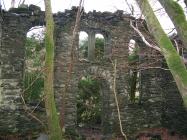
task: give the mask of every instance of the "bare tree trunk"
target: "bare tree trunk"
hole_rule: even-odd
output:
[[[179,36],[182,41],[185,48],[187,49],[187,24],[186,17],[182,8],[176,1],[172,0],[159,0],[159,1],[165,9],[168,15],[172,21],[176,29]]]
[[[60,126],[59,117],[58,117],[55,103],[54,94],[53,84],[54,76],[54,40],[53,36],[54,28],[54,24],[52,12],[51,7],[51,1],[49,0],[44,0],[45,4],[45,8],[46,24],[45,44],[46,49],[45,64],[46,69],[45,74],[44,88],[45,98],[45,106],[47,115],[49,134],[49,140],[63,140],[62,135],[62,131]]]
[[[187,107],[187,71],[183,61],[181,59],[179,55],[176,50],[172,44],[172,43],[168,37],[165,33],[161,26],[152,9],[148,1],[149,0],[137,0],[139,6],[141,10],[145,16],[146,17],[146,21],[150,30],[159,46],[160,46],[161,52],[164,56],[168,66],[173,76],[179,90],[182,96],[185,107]]]

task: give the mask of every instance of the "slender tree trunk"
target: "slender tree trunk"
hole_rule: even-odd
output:
[[[44,0],[45,4],[46,27],[45,42],[46,51],[45,62],[45,68],[46,68],[44,85],[45,99],[45,106],[47,115],[49,134],[49,140],[63,140],[62,136],[62,132],[59,121],[59,117],[58,117],[55,103],[54,94],[53,84],[54,76],[54,38],[53,40],[54,24],[53,17],[51,7],[51,1],[49,0]]]
[[[159,0],[159,1],[165,9],[168,15],[172,21],[176,29],[178,34],[182,41],[185,48],[187,49],[187,24],[186,17],[182,8],[176,1],[172,0]]]
[[[152,9],[148,1],[150,0],[137,0],[139,6],[141,10],[145,16],[146,17],[146,21],[150,30],[161,49],[161,52],[164,56],[168,66],[173,76],[179,90],[182,96],[184,103],[185,107],[187,107],[187,71],[185,67],[184,63],[181,59],[179,55],[172,44],[172,43],[168,37],[165,33],[161,26]]]

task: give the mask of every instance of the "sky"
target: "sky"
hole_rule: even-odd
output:
[[[84,4],[86,12],[94,10],[101,11],[111,11],[113,12],[117,10],[117,9],[121,9],[125,11],[127,10],[126,3],[125,5],[125,0],[85,0]],[[51,0],[53,11],[55,13],[59,11],[64,11],[65,9],[69,9],[73,6],[78,6],[79,2],[79,0]],[[43,0],[26,0],[25,3],[28,4],[34,4],[40,6],[44,11],[44,4]],[[6,5],[7,10],[9,8],[11,4],[11,0],[4,0]],[[15,0],[17,3],[18,4],[20,0]],[[134,0],[129,0],[132,1]]]
[[[130,11],[125,1],[126,0],[84,0],[84,8],[86,12],[95,10],[103,12],[104,11],[109,11],[113,12],[117,10],[124,10],[124,13],[130,13]],[[78,6],[79,2],[79,0],[51,0],[52,5],[52,9],[53,13],[57,13],[59,11],[63,11],[66,9],[71,9],[72,6]],[[160,10],[157,12],[155,12],[160,22],[166,33],[169,33],[174,27],[171,21],[167,15],[164,11],[165,10]],[[25,0],[25,3],[28,4],[34,4],[41,7],[42,10],[44,10],[44,0]],[[140,14],[140,11],[135,1],[136,0],[128,0],[128,2],[134,6],[135,11],[135,15],[137,18]],[[156,1],[158,0],[150,0],[151,2],[151,4],[154,10],[160,9],[161,7],[161,5]],[[0,0],[5,2],[5,6],[8,10],[11,4],[11,0]],[[185,11],[185,6],[183,2],[183,0],[179,0],[179,1],[181,5],[184,9]],[[16,6],[17,6],[20,0],[15,0],[16,2]]]

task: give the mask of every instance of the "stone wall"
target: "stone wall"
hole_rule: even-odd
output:
[[[16,132],[18,128],[17,124],[18,125],[21,125],[21,123],[18,124],[19,121],[16,119],[21,118],[22,114],[21,116],[19,109],[21,108],[21,97],[20,95],[22,91],[22,84],[21,86],[23,73],[24,55],[25,55],[24,48],[25,33],[26,31],[21,27],[25,25],[21,23],[24,23],[20,17],[21,16],[15,16],[14,14],[10,13],[4,13],[3,17],[2,28],[2,45],[0,50],[1,56],[1,91],[0,95],[2,99],[0,107],[1,107],[1,117],[0,122],[1,120],[0,124],[7,123],[7,126],[11,131]],[[5,118],[10,121],[4,121]]]
[[[107,107],[103,105],[103,111],[106,111],[104,117],[103,121],[108,122],[107,124],[103,123],[104,131],[110,133],[114,130],[114,124],[117,120],[117,116],[113,93],[112,89],[113,85],[113,67],[110,58],[114,59],[118,59],[118,73],[117,86],[120,96],[124,98],[128,98],[127,91],[128,84],[124,77],[127,77],[128,69],[124,66],[127,65],[128,49],[128,43],[130,39],[130,29],[126,26],[129,20],[128,16],[123,15],[122,11],[118,11],[115,13],[103,12],[105,13],[96,12],[92,12],[83,14],[80,25],[80,31],[84,31],[88,33],[89,37],[88,52],[88,60],[81,60],[76,57],[76,60],[73,73],[73,78],[70,83],[69,88],[66,94],[65,115],[65,126],[71,128],[76,126],[76,98],[78,91],[78,83],[81,77],[88,75],[103,79],[109,85],[103,88],[108,91],[105,95],[102,95],[102,97],[106,103],[108,109],[104,109]],[[70,53],[73,29],[76,12],[77,10],[73,9],[65,12],[66,13],[60,13],[55,16],[57,34],[56,39],[55,72],[55,82],[56,96],[60,97],[60,95],[64,94],[65,89],[65,85],[68,78],[68,67],[71,62]],[[95,41],[94,43],[96,33],[101,33],[105,38],[105,44],[104,59],[98,62],[94,58],[94,49]],[[78,48],[78,39],[75,44],[75,48]],[[63,99],[59,98],[58,102],[60,103]],[[120,81],[125,80],[122,82]],[[125,18],[125,20],[122,19]]]
[[[0,86],[0,126],[0,134],[13,133],[19,132],[21,133],[28,132],[32,127],[35,128],[38,126],[38,122],[35,120],[25,112],[23,102],[21,95],[23,95],[23,75],[24,69],[25,47],[26,35],[28,31],[32,26],[33,16],[31,16],[31,11],[28,9],[11,9],[11,12],[2,11],[0,21],[0,35],[1,33],[0,40],[1,43],[0,48]]]
[[[165,86],[164,83],[169,83],[171,79],[165,79],[165,77],[171,77],[170,73],[160,75],[165,70],[159,69],[164,61],[161,54],[152,49],[148,49],[138,36],[129,26],[129,22],[132,18],[127,15],[123,15],[121,10],[115,13],[105,12],[104,13],[93,11],[94,12],[84,13],[81,20],[80,31],[84,31],[87,32],[89,41],[88,46],[88,60],[80,60],[77,55],[74,68],[72,81],[69,83],[66,97],[65,114],[65,124],[66,128],[75,128],[76,124],[76,98],[78,91],[78,81],[83,76],[86,70],[87,75],[93,75],[96,77],[100,77],[108,83],[109,87],[113,87],[113,82],[111,82],[113,78],[113,68],[111,60],[113,61],[116,59],[118,64],[117,67],[117,91],[120,104],[120,108],[122,121],[125,131],[129,135],[142,130],[150,128],[159,128],[163,127],[170,128],[164,116],[164,115],[169,114],[170,118],[174,114],[171,106],[167,113],[165,111],[167,103],[170,99],[166,94],[170,95],[170,90],[164,90]],[[70,62],[70,51],[74,24],[76,12],[75,7],[71,10],[66,10],[65,13],[59,13],[55,15],[57,34],[56,39],[55,72],[55,83],[56,95],[58,98],[57,102],[62,102],[60,95],[64,94],[65,85],[68,78],[68,69]],[[131,70],[131,66],[128,61],[128,44],[130,39],[134,39],[139,44],[140,50],[140,62],[136,67],[141,68],[140,75],[140,104],[132,104],[129,99],[129,71]],[[111,127],[109,133],[118,130],[119,133],[119,125],[117,119],[117,113],[112,88],[107,92],[109,93],[101,96],[108,96],[108,112],[106,112],[106,116],[110,116],[108,121],[110,123],[102,127]],[[94,60],[93,52],[94,48],[94,34],[101,33],[104,37],[106,42],[105,43],[104,60],[97,62],[99,61]],[[179,103],[175,105],[178,113],[185,114],[180,98],[176,98],[175,101]],[[183,120],[187,116],[183,115],[183,119],[179,117],[174,119],[169,119],[171,124],[176,124],[176,122],[183,122]],[[145,27],[140,24],[140,28],[147,38],[152,41],[152,37],[149,33],[148,35]],[[173,87],[171,89],[176,96],[181,97],[180,96],[175,85],[169,85]],[[179,126],[177,125],[172,125],[172,130],[176,131],[180,131]],[[74,47],[78,49],[78,36]],[[181,129],[184,134],[187,126],[183,126]],[[108,78],[103,75],[108,75],[107,72],[112,78]],[[94,73],[88,70],[93,68]],[[141,21],[138,23],[144,23]]]
[[[55,95],[58,106],[58,111],[62,110],[62,98],[65,94],[65,103],[64,107],[65,113],[64,120],[65,124],[65,128],[76,128],[77,111],[76,104],[76,97],[78,93],[78,83],[81,77],[89,75],[103,81],[102,90],[102,108],[104,113],[102,117],[102,129],[104,134],[111,134],[114,132],[119,133],[119,127],[116,107],[113,94],[113,77],[114,71],[112,62],[117,59],[117,71],[116,88],[123,126],[125,131],[129,136],[145,129],[154,128],[159,128],[163,127],[183,133],[187,132],[186,122],[187,118],[186,113],[182,105],[182,100],[174,83],[170,73],[160,69],[148,68],[148,66],[153,67],[161,67],[164,61],[158,53],[151,49],[146,48],[136,33],[130,28],[129,21],[135,19],[128,15],[124,15],[122,10],[114,13],[106,12],[99,12],[93,11],[82,15],[80,26],[80,31],[84,31],[88,33],[89,37],[89,44],[88,59],[79,59],[79,40],[77,34],[75,44],[76,52],[72,76],[65,91],[65,87],[69,78],[69,66],[71,62],[71,55],[70,55],[76,14],[77,8],[73,7],[72,10],[66,10],[66,12],[54,14],[55,26],[55,69],[54,73],[55,79]],[[0,49],[0,85],[0,113],[4,115],[0,115],[0,130],[4,130],[8,132],[27,131],[34,128],[36,123],[23,111],[23,105],[21,100],[23,71],[24,57],[24,46],[26,34],[31,27],[44,24],[44,13],[34,6],[21,9],[12,9],[8,12],[4,12],[1,16],[4,21],[0,20],[0,40],[1,44]],[[129,51],[128,44],[130,39],[134,39],[139,44],[140,50],[140,62],[136,63],[136,67],[141,68],[140,75],[140,92],[139,103],[131,103],[129,96],[129,73],[132,67],[128,60]],[[100,61],[95,60],[94,54],[95,36],[98,33],[102,34],[105,39],[104,59]],[[145,35],[150,39],[151,37],[147,32],[143,26],[139,27]],[[5,133],[4,131],[0,131],[0,133]]]
[[[2,47],[2,14],[0,14],[0,49]],[[1,65],[0,65],[0,77],[1,77]],[[0,96],[0,102],[2,102],[2,97]],[[0,84],[1,84],[2,80],[0,80]],[[0,88],[0,93],[1,93],[1,88]],[[1,60],[1,59],[0,59]],[[0,63],[1,64],[1,63]]]
[[[159,75],[161,78],[159,79],[161,79],[159,83],[162,90],[162,97],[164,98],[164,102],[162,104],[162,126],[169,129],[171,131],[175,132],[179,132],[183,134],[187,135],[187,113],[185,109],[183,107],[183,103],[182,98],[178,90],[174,80],[170,72],[171,71],[166,71],[162,70]]]

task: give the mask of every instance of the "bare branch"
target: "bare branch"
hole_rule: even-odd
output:
[[[45,127],[45,125],[39,118],[34,115],[32,111],[31,112],[28,106],[27,106],[25,101],[21,93],[20,97],[21,96],[22,101],[24,105],[23,109],[24,109],[26,113],[37,121],[43,126]]]
[[[165,68],[159,67],[144,67],[146,68],[142,68],[138,70],[141,71],[149,69],[160,69],[168,71],[170,70]]]
[[[174,42],[176,47],[177,52],[179,53],[179,47],[177,42],[174,38]]]
[[[112,62],[114,68],[114,72],[113,87],[113,91],[115,99],[117,110],[118,114],[118,118],[120,127],[121,134],[122,134],[125,140],[127,140],[127,137],[123,130],[123,126],[122,125],[120,112],[118,99],[117,98],[116,87],[116,83],[117,69],[117,61],[116,59],[114,63]]]
[[[75,61],[75,53],[76,55],[75,51],[76,51],[75,45],[76,37],[78,34],[78,32],[80,24],[80,20],[82,15],[83,9],[84,0],[80,0],[78,9],[76,17],[76,19],[73,32],[73,36],[70,51],[71,51],[70,54],[70,64],[68,66],[68,76],[66,80],[65,87],[63,92],[65,92],[61,95],[63,96],[62,98],[61,107],[62,105],[60,113],[61,123],[61,127],[64,128],[64,113],[65,99],[69,85],[70,81],[71,81],[73,69]]]
[[[163,8],[160,8],[156,10],[153,12],[157,12],[163,10]]]
[[[160,52],[161,52],[161,50],[158,46],[152,45],[145,39],[144,35],[140,32],[138,28],[136,28],[133,24],[131,19],[130,24],[130,26],[135,30],[142,39],[142,40],[147,46],[156,50]]]
[[[45,97],[45,95],[38,103],[31,112],[31,113],[35,113],[34,112],[38,107],[41,103],[43,100],[44,102]]]
[[[179,55],[180,52],[179,47],[179,46],[176,40],[174,38],[174,44],[175,42],[176,49]],[[187,64],[187,59],[185,57],[184,59],[183,53],[182,51],[182,56],[180,56],[184,63]]]
[[[40,77],[43,71],[47,70],[46,69],[42,69],[36,77],[32,82],[22,93],[23,94],[29,89],[33,86],[33,85]]]
[[[173,32],[176,28],[172,28],[172,30],[168,33],[166,34],[169,34]]]
[[[128,0],[125,0],[126,3],[129,8],[129,10],[130,10],[132,15],[134,15],[134,7],[128,3]]]

